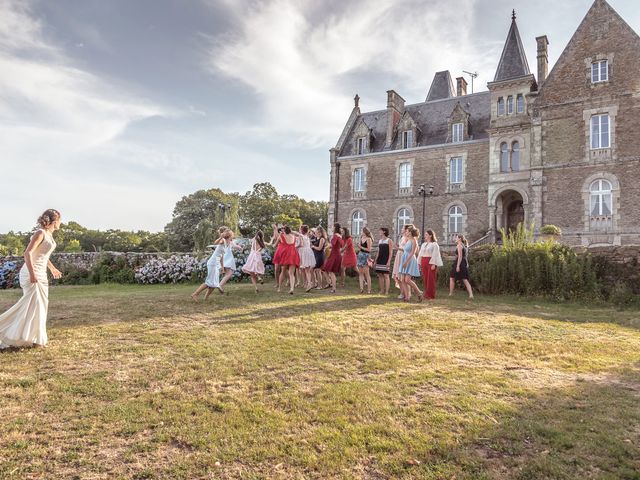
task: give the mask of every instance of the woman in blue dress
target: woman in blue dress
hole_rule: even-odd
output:
[[[398,272],[400,280],[400,284],[403,301],[408,302],[411,298],[412,291],[416,292],[419,303],[424,299],[422,293],[412,278],[420,278],[420,271],[416,256],[418,249],[417,237],[419,238],[419,230],[413,226],[403,232],[406,237],[406,242],[403,247],[401,262]]]
[[[204,283],[198,287],[194,293],[191,296],[194,301],[197,301],[200,293],[206,289],[205,300],[206,300],[215,288],[219,289],[222,293],[223,291],[221,287],[220,276],[223,266],[223,259],[225,244],[223,243],[218,243],[215,248],[214,251],[207,262],[207,276]],[[228,234],[224,231],[221,238]]]

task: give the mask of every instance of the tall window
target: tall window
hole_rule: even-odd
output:
[[[357,154],[360,155],[366,153],[366,137],[361,137],[357,139]]]
[[[591,149],[599,149],[610,148],[610,120],[608,114],[603,114],[601,115],[595,115],[591,117]]]
[[[612,187],[609,181],[600,179],[593,182],[590,187],[590,212],[592,217],[610,216],[612,213]]]
[[[409,130],[410,131],[404,131],[402,135],[402,147],[403,149],[412,148],[413,146],[413,131]]]
[[[497,105],[497,112],[498,116],[501,116],[505,114],[505,102],[503,97],[499,97]]]
[[[448,216],[449,218],[449,235],[457,234],[462,232],[462,221],[463,217],[462,208],[459,206],[452,206],[449,210]]]
[[[464,131],[463,127],[463,123],[457,123],[452,125],[452,141],[455,143],[461,142],[464,140],[463,131]]]
[[[463,161],[462,157],[455,157],[450,159],[450,184],[459,184],[463,183]]]
[[[353,187],[354,191],[355,192],[363,192],[364,190],[364,168],[361,167],[354,169]]]
[[[511,166],[510,164],[511,171],[519,171],[520,167],[520,148],[519,143],[520,142],[516,141],[512,143],[511,160]]]
[[[412,166],[410,163],[402,163],[399,167],[399,189],[406,189],[410,188],[411,184]]]
[[[514,100],[513,96],[508,96],[507,101],[507,114],[511,115],[512,114],[514,113]]]
[[[364,215],[360,210],[354,212],[352,216],[352,223],[351,227],[353,236],[359,236],[362,232],[364,225]]]
[[[604,82],[608,81],[608,60],[603,60],[592,63],[592,68],[591,75],[592,83],[597,83]]]
[[[519,114],[524,113],[524,97],[522,94],[518,94],[517,97],[516,103],[517,113]]]
[[[403,208],[398,211],[397,218],[397,233],[399,237],[402,232],[405,225],[411,223],[411,219],[409,209]]]
[[[509,155],[508,146],[506,142],[503,142],[500,146],[500,171],[503,172],[508,172],[510,171],[509,164]]]

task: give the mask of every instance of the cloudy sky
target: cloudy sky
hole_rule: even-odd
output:
[[[386,108],[386,90],[394,88],[410,103],[423,102],[435,71],[449,69],[455,78],[464,70],[479,72],[475,90],[486,90],[486,83],[492,79],[510,23],[511,8],[515,8],[531,68],[535,71],[535,36],[547,34],[550,40],[550,59],[553,64],[593,1],[583,0],[289,0],[0,0],[0,164],[2,173],[0,231],[30,229],[39,213],[49,206],[60,209],[65,217],[90,227],[161,230],[170,219],[173,206],[180,197],[201,188],[219,187],[226,191],[246,192],[255,182],[270,181],[282,192],[318,200],[328,199],[328,150],[334,145],[353,106],[353,95],[359,92],[363,111]],[[640,30],[640,11],[635,0],[609,0],[634,29]]]

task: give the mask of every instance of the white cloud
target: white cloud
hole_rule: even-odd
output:
[[[114,140],[133,122],[170,113],[167,109],[123,92],[121,86],[76,67],[62,50],[45,37],[41,23],[33,15],[26,0],[0,0],[0,116],[0,140],[3,171],[14,173],[14,182],[4,186],[0,194],[0,204],[11,207],[37,209],[39,204],[56,205],[97,201],[94,206],[106,205],[100,201],[108,191],[116,191],[118,187],[110,186],[100,178],[94,178],[97,171],[91,162],[74,163],[77,158],[89,158],[92,153],[113,149]],[[0,219],[0,230],[12,228],[29,228],[29,218],[18,220],[13,208],[11,216],[4,213]],[[128,149],[132,161],[148,168],[155,167],[151,158],[162,158],[162,153],[155,156],[146,151]],[[81,194],[89,191],[94,195],[83,199]],[[99,185],[104,191],[96,190]]]
[[[346,80],[350,74],[371,71],[378,77],[384,72],[398,83],[387,87],[395,89],[410,102],[423,101],[435,71],[449,68],[455,77],[465,69],[491,69],[502,44],[478,45],[469,37],[473,22],[474,8],[478,0],[451,0],[444,6],[416,0],[356,0],[328,5],[307,0],[270,0],[259,3],[235,2],[220,1],[218,5],[227,8],[233,20],[235,35],[226,34],[215,39],[208,60],[212,71],[240,81],[251,88],[262,103],[264,120],[252,125],[243,125],[243,131],[248,130],[280,144],[309,148],[331,145],[335,142],[348,115],[354,93]],[[386,106],[386,94],[382,90],[378,98],[362,98],[363,109],[380,109]]]

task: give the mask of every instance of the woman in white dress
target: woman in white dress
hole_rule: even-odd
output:
[[[54,278],[59,279],[61,275],[60,271],[51,263],[49,259],[56,246],[52,233],[60,228],[61,220],[60,214],[57,210],[49,209],[38,218],[39,229],[34,233],[24,254],[25,262],[19,273],[20,285],[23,291],[23,296],[13,307],[0,316],[0,348],[35,346],[45,346],[48,340],[46,328],[48,305],[48,288],[47,267],[51,272]]]
[[[313,249],[311,247],[311,240],[309,236],[309,227],[303,224],[300,228],[300,234],[299,238],[300,246],[298,247],[298,251],[300,259],[300,269],[304,278],[304,288],[307,293],[313,288],[312,271],[316,265],[316,260]]]
[[[201,284],[191,296],[194,301],[197,301],[199,296],[202,291],[207,290],[205,294],[205,301],[209,297],[213,290],[217,288],[223,293],[220,283],[220,276],[222,269],[222,258],[224,254],[224,244],[217,244],[212,254],[207,262],[207,276],[203,284]]]
[[[237,267],[233,253],[233,250],[242,250],[242,247],[234,242],[234,234],[232,230],[226,230],[223,235],[223,242],[224,252],[222,262],[223,260],[224,275],[220,283],[220,287],[223,287],[232,277]],[[218,289],[223,293],[222,288]]]

